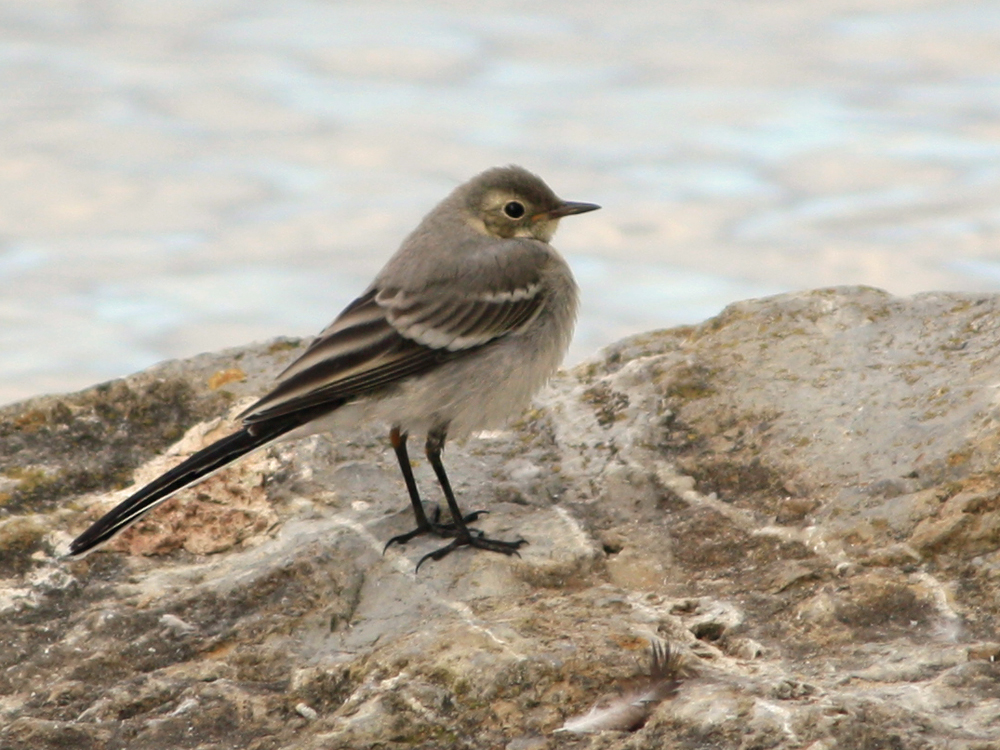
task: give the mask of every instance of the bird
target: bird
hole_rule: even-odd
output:
[[[460,439],[478,431],[497,428],[521,412],[560,366],[570,343],[578,309],[578,288],[566,260],[549,244],[562,218],[599,209],[597,204],[561,200],[540,177],[517,165],[490,168],[457,187],[421,220],[363,293],[344,309],[277,378],[274,388],[238,415],[239,429],[198,451],[127,498],[71,541],[67,557],[80,558],[112,538],[159,504],[246,455],[274,443],[353,425],[376,423],[386,425],[417,523],[413,531],[390,538],[386,545],[403,544],[423,534],[452,540],[418,560],[417,569],[428,559],[439,560],[463,546],[515,556],[526,541],[493,539],[471,525],[487,510],[462,514],[441,459],[446,439]],[[424,449],[448,507],[451,521],[443,521],[439,506],[430,516],[425,510],[407,452],[409,434],[425,435]]]

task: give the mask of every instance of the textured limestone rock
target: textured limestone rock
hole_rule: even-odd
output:
[[[490,509],[479,525],[497,536],[529,539],[520,559],[462,552],[413,572],[416,560],[439,542],[420,539],[382,555],[383,541],[411,526],[405,491],[380,429],[317,437],[262,452],[167,503],[104,551],[72,564],[58,558],[72,537],[139,483],[229,428],[227,421],[298,349],[289,341],[171,363],[82,393],[37,399],[0,410],[0,748],[510,748],[935,748],[986,750],[1000,741],[1000,473],[1000,297],[936,293],[902,300],[870,288],[822,290],[740,303],[702,325],[636,336],[559,378],[512,429],[449,447],[447,460],[464,507]],[[650,638],[671,642],[689,676],[636,733],[577,735],[554,731],[646,666]],[[438,497],[428,466],[417,461],[416,475],[429,500]]]

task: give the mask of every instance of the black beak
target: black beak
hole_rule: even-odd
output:
[[[537,219],[544,218],[549,220],[556,219],[571,215],[579,214],[599,209],[601,206],[590,203],[566,201],[556,208],[550,211],[539,214],[532,219]]]

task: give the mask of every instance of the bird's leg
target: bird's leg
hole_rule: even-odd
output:
[[[414,530],[391,538],[386,544],[384,550],[394,543],[404,544],[419,535],[429,533],[444,537],[454,536],[457,531],[453,523],[440,524],[440,508],[435,506],[432,519],[428,519],[422,503],[413,473],[406,446],[408,434],[393,426],[390,432],[390,440],[398,461],[411,502],[417,526]],[[466,522],[472,522],[487,511],[479,511],[467,515],[462,520]]]
[[[458,547],[467,546],[498,552],[509,555],[518,553],[518,549],[528,543],[522,539],[512,542],[489,539],[477,530],[470,530],[466,524],[470,517],[464,516],[459,508],[441,459],[441,455],[446,437],[446,425],[432,429],[428,434],[426,444],[426,455],[434,470],[446,499],[452,515],[455,539],[449,544],[421,558],[417,565],[417,570],[426,559],[440,560]],[[477,511],[470,516],[477,516],[485,511]]]
[[[432,526],[426,515],[413,474],[406,446],[408,433],[401,433],[398,427],[393,427],[390,432],[390,441],[395,453],[408,491],[417,525],[415,529],[407,533],[393,537],[387,542],[383,551],[394,543],[404,544],[414,537],[432,531]]]

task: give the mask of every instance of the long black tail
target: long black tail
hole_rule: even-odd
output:
[[[97,521],[71,543],[69,556],[80,556],[105,542],[140,518],[144,514],[179,491],[203,479],[243,456],[269,443],[318,415],[315,410],[310,413],[289,414],[281,418],[248,426],[204,448],[142,488]]]

